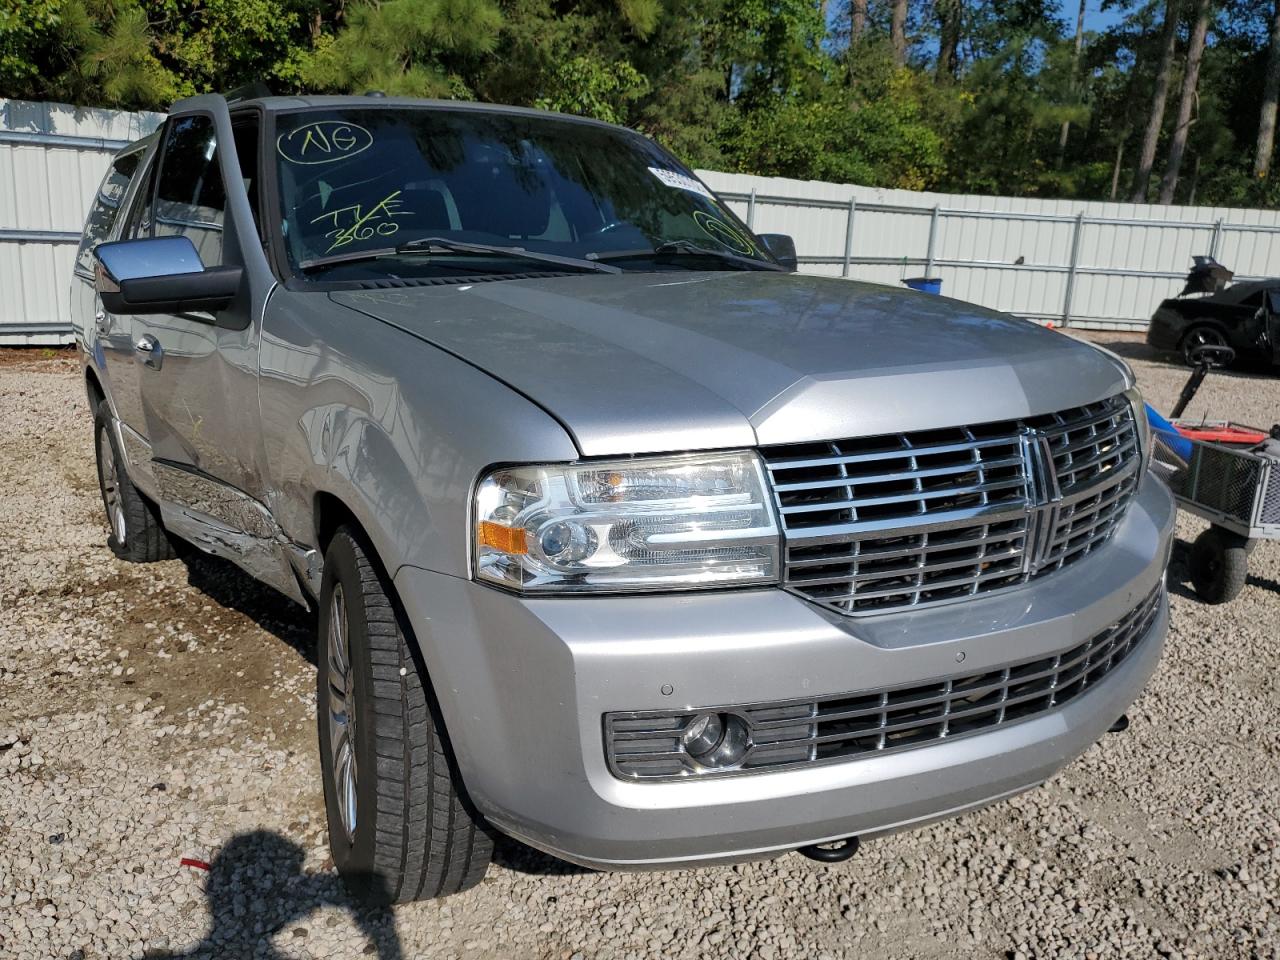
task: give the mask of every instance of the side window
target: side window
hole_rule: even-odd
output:
[[[92,276],[93,271],[93,249],[108,237],[119,214],[119,209],[131,179],[137,170],[143,154],[141,149],[115,157],[107,172],[92,203],[76,258],[75,269],[79,274]]]
[[[218,165],[213,119],[203,116],[177,118],[167,129],[160,161],[159,177],[154,204],[151,232],[153,236],[184,235],[191,239],[206,267],[222,265],[222,236],[225,202],[225,189]]]
[[[233,132],[242,180],[247,193],[254,219],[256,233],[260,239],[265,239],[265,234],[262,229],[258,180],[259,123],[256,114],[233,118]]]

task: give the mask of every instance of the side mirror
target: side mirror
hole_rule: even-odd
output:
[[[97,260],[96,287],[105,310],[117,314],[185,313],[195,311],[215,312],[226,308],[240,289],[243,270],[239,267],[205,268],[191,240],[184,236],[169,236],[102,243],[93,251]]]
[[[780,265],[793,272],[798,269],[798,260],[794,241],[791,236],[783,234],[760,234],[758,237],[766,249]]]

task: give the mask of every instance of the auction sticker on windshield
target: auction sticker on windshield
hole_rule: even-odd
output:
[[[693,178],[673,171],[650,166],[647,170],[667,186],[692,192],[712,199],[710,191],[700,182]]]

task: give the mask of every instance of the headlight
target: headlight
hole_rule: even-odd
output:
[[[483,477],[475,495],[475,572],[478,579],[527,592],[637,591],[777,583],[780,534],[759,458],[751,451],[560,465],[502,467]]]
[[[1131,406],[1139,442],[1141,461],[1139,476],[1145,471],[1151,459],[1152,447],[1152,435],[1149,421],[1147,417],[1144,399],[1139,389],[1135,386],[1125,391],[1125,395]]]

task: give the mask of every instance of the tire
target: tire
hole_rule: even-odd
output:
[[[1247,578],[1248,540],[1218,526],[1212,526],[1199,535],[1191,548],[1189,563],[1192,583],[1198,597],[1208,604],[1221,604],[1233,600],[1242,590]]]
[[[1191,327],[1184,335],[1180,343],[1179,347],[1184,364],[1191,367],[1196,366],[1191,356],[1195,350],[1202,346],[1228,346],[1224,335],[1216,328],[1208,325],[1200,324]]]
[[[385,904],[436,898],[464,891],[483,880],[492,852],[492,839],[466,795],[428,682],[414,655],[413,645],[386,576],[354,529],[342,527],[334,535],[325,553],[319,617],[317,716],[330,846],[335,865],[350,890],[365,902]]]
[[[99,485],[109,528],[108,546],[117,557],[130,562],[141,563],[172,559],[177,556],[174,546],[164,528],[156,505],[140,493],[129,478],[112,427],[112,414],[108,403],[104,400],[99,402],[94,415],[94,433]]]

